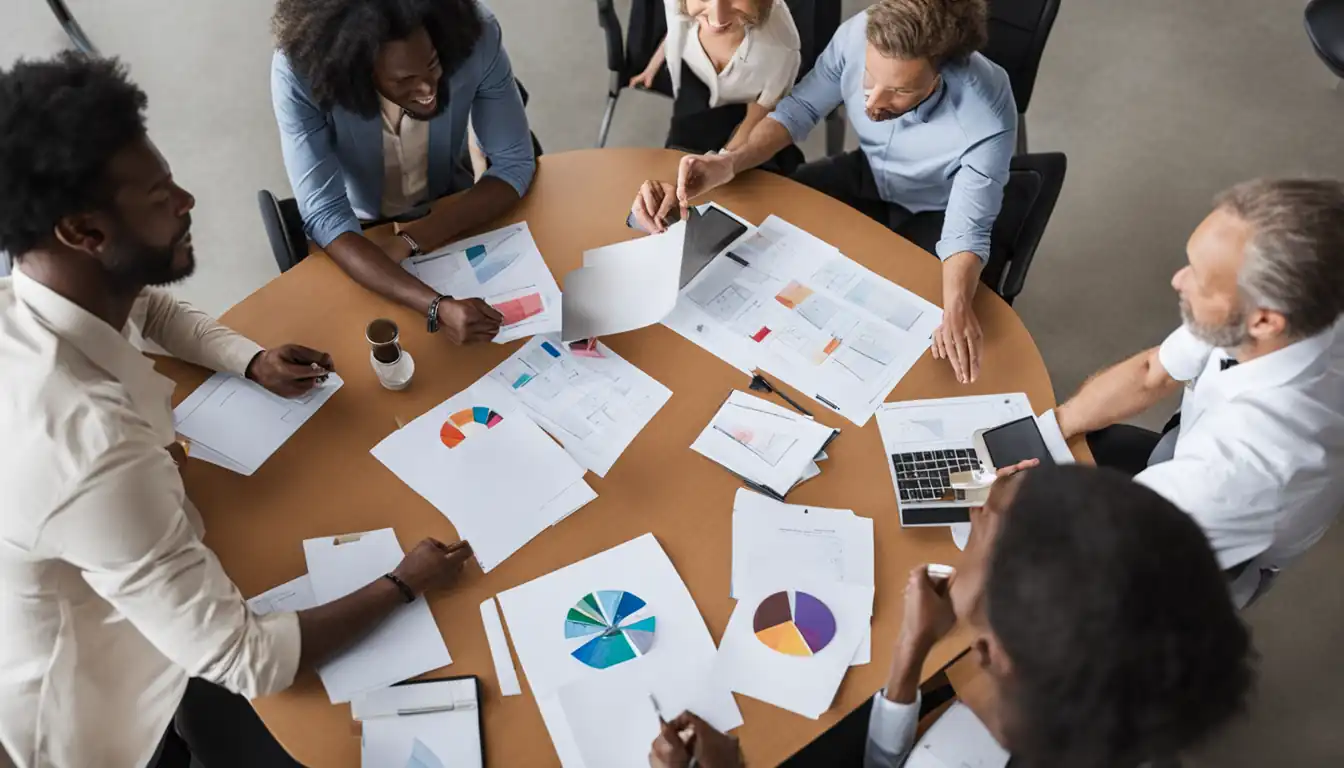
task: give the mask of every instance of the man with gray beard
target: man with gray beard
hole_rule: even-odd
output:
[[[1043,429],[1056,427],[1066,439],[1084,433],[1098,463],[1124,469],[1187,512],[1202,526],[1229,577],[1237,605],[1246,605],[1267,588],[1278,571],[1317,542],[1344,504],[1344,368],[1338,362],[1344,331],[1335,329],[1344,307],[1344,184],[1327,180],[1284,179],[1247,181],[1223,192],[1187,244],[1188,263],[1172,277],[1185,323],[1162,343],[1091,377],[1074,397],[1043,418]],[[1118,423],[1145,410],[1184,387],[1182,409],[1161,434]]]

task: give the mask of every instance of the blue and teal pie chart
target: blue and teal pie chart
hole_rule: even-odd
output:
[[[574,658],[591,668],[604,669],[638,658],[648,653],[654,642],[656,619],[647,603],[633,593],[619,590],[600,590],[585,595],[568,611],[565,622],[565,637],[579,644],[570,652]]]

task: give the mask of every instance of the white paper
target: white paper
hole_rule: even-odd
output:
[[[768,587],[758,586],[742,594],[722,638],[714,668],[714,678],[724,681],[734,691],[814,719],[829,708],[870,622],[873,588],[797,575]],[[760,602],[774,594],[789,590],[810,594],[828,607],[835,620],[835,635],[827,644],[811,656],[788,655],[768,647],[753,631],[753,621]]]
[[[528,297],[537,296],[543,311],[502,327],[493,341],[503,343],[536,334],[559,332],[561,320],[561,292],[537,247],[525,221],[443,246],[435,251],[403,261],[403,268],[440,293],[457,298],[480,298],[493,306],[521,298],[528,298],[527,305],[535,306]]]
[[[741,724],[740,714],[730,693],[710,677],[706,683],[710,688],[677,693],[675,678],[685,678],[688,670],[709,668],[715,657],[714,643],[694,602],[673,565],[651,533],[632,540],[500,594],[498,598],[519,659],[562,762],[568,768],[585,765],[582,754],[572,734],[558,691],[565,686],[597,677],[621,677],[666,693],[668,699],[658,701],[669,712],[690,708],[698,711],[723,731]],[[604,669],[593,668],[571,655],[572,650],[588,641],[584,638],[566,639],[564,629],[568,612],[588,594],[600,590],[619,590],[632,593],[647,604],[647,612],[656,618],[655,638],[647,653]]]
[[[680,222],[663,232],[585,252],[585,266],[566,274],[561,339],[566,342],[626,332],[661,322],[676,305],[680,276],[681,252],[686,226]]]
[[[813,460],[834,434],[834,430],[826,425],[764,399],[735,389],[692,445],[692,449],[752,482],[766,487],[783,496],[812,469],[816,469]]]
[[[986,727],[964,703],[956,702],[943,713],[915,745],[905,763],[905,768],[1005,768],[1011,756],[993,737]]]
[[[460,536],[471,543],[475,556],[484,571],[489,571],[545,529],[575,509],[563,501],[573,499],[573,492],[591,494],[591,488],[573,488],[581,483],[585,470],[530,419],[507,389],[488,376],[398,430],[371,449],[375,457],[453,522]],[[474,419],[472,413],[493,413],[486,425]],[[462,441],[449,448],[449,433],[462,433]],[[452,419],[465,412],[468,421],[459,427]]]
[[[735,597],[759,585],[772,586],[798,574],[871,588],[875,587],[873,519],[855,515],[852,511],[785,504],[741,488],[735,496],[732,525],[733,535],[731,585],[731,595]],[[871,662],[871,629],[869,625],[850,665],[861,665]]]
[[[280,612],[308,610],[318,605],[309,576],[305,574],[247,600],[247,605],[252,612],[259,616]]]
[[[682,292],[675,309],[663,323],[745,373],[759,367],[856,423],[862,426],[931,344],[931,333],[941,322],[941,309],[852,261],[828,244],[773,215],[764,222],[753,237],[713,260]]]
[[[671,391],[650,376],[618,356],[600,341],[589,354],[577,355],[555,335],[533,338],[491,372],[489,376],[511,391],[521,405],[536,422],[562,444],[577,461],[603,478],[623,452],[671,396]]]
[[[426,602],[422,596],[414,602],[400,607],[360,640],[319,667],[318,672],[333,704],[343,703],[355,696],[451,664],[452,659]],[[404,555],[393,530],[388,528],[362,534],[353,541],[348,536],[307,539],[303,545],[313,592],[318,604],[328,603],[363,587],[395,569]]]
[[[498,682],[503,696],[521,695],[521,689],[498,609],[494,597],[490,597],[481,603],[480,608],[483,624]]]
[[[369,719],[362,723],[361,750],[361,768],[483,768],[483,763],[479,710],[464,710]]]
[[[351,699],[351,715],[356,720],[365,721],[374,718],[404,716],[418,714],[416,710],[445,708],[455,711],[475,711],[479,705],[475,678],[459,678],[417,682],[378,689]]]
[[[297,398],[282,397],[243,377],[226,373],[215,373],[174,410],[175,429],[193,442],[190,456],[250,476],[322,406],[344,383],[334,372],[324,383],[315,385],[310,391]]]

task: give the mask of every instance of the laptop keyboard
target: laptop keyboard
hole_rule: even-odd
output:
[[[965,491],[951,488],[949,473],[976,469],[980,467],[974,449],[946,449],[930,451],[917,451],[891,455],[896,472],[896,482],[901,502],[942,502],[965,501]]]

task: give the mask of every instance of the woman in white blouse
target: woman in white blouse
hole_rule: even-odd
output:
[[[790,92],[800,68],[800,37],[785,0],[664,0],[668,32],[643,73],[632,78],[630,85],[649,87],[666,60],[676,98],[668,145],[701,152],[737,149],[753,128]]]

